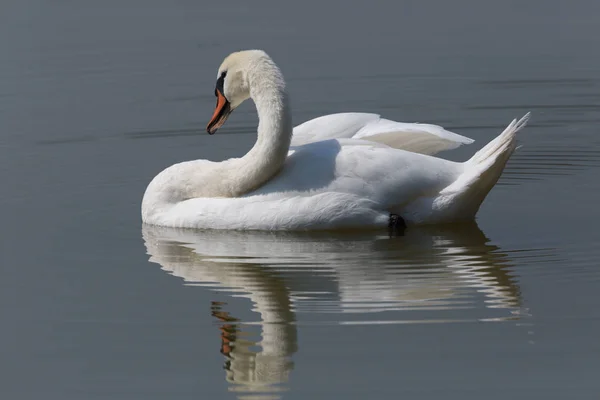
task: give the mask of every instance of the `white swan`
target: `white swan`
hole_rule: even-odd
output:
[[[179,163],[169,167],[157,175],[147,187],[142,203],[142,218],[145,223],[164,226],[194,228],[278,230],[352,228],[374,228],[387,226],[391,213],[398,214],[409,224],[449,222],[474,218],[480,205],[501,174],[505,164],[516,147],[516,134],[527,122],[529,114],[518,121],[514,121],[498,136],[466,162],[459,163],[391,147],[384,143],[355,139],[329,139],[290,148],[293,133],[290,104],[282,74],[270,57],[261,50],[248,50],[234,53],[227,57],[219,68],[216,87],[217,105],[207,129],[211,134],[221,127],[230,113],[246,99],[253,98],[259,115],[258,137],[254,146],[245,156],[218,162],[197,160]]]

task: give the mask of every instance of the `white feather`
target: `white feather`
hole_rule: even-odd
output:
[[[454,149],[464,144],[471,144],[474,140],[446,130],[440,126],[429,124],[398,122],[382,118],[378,114],[364,113],[340,113],[321,116],[294,127],[291,146],[296,146],[329,139],[352,138],[382,143],[391,147],[431,155],[435,154],[441,151]]]

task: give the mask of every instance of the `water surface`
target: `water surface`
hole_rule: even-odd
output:
[[[0,164],[2,235],[0,282],[0,352],[0,398],[47,399],[345,398],[488,399],[502,398],[593,399],[599,391],[600,347],[600,238],[598,231],[600,192],[600,50],[597,0],[480,2],[476,0],[408,2],[278,2],[274,1],[203,3],[188,1],[23,2],[8,0],[0,12]],[[231,50],[263,47],[280,65],[289,84],[295,124],[320,115],[344,111],[376,112],[394,120],[437,123],[477,140],[474,144],[441,155],[463,161],[499,133],[510,120],[532,110],[532,121],[520,137],[521,147],[480,210],[476,224],[410,229],[402,236],[389,236],[387,232],[298,234],[183,231],[142,226],[139,214],[141,197],[149,180],[163,168],[181,160],[204,158],[218,160],[241,155],[254,143],[257,119],[251,103],[238,108],[218,135],[207,136],[203,129],[214,108],[213,88],[218,65]]]

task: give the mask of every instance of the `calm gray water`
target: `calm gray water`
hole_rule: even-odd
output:
[[[367,398],[454,399],[596,399],[600,390],[600,235],[598,231],[600,195],[600,2],[594,0],[364,2],[282,1],[5,1],[0,8],[0,210],[1,214],[0,321],[0,399],[363,399]],[[289,83],[296,124],[323,114],[344,111],[374,111],[394,120],[438,123],[477,140],[474,144],[442,156],[463,161],[497,134],[512,119],[532,110],[532,122],[520,137],[522,146],[482,207],[476,225],[411,229],[404,236],[390,238],[386,232],[362,234],[259,234],[142,229],[139,213],[141,197],[149,180],[163,168],[181,160],[203,158],[218,160],[243,154],[253,143],[257,118],[250,102],[237,110],[217,136],[207,136],[203,130],[213,110],[216,69],[227,53],[244,48],[265,48],[280,65]]]

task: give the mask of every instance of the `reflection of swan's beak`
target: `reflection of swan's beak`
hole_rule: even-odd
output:
[[[212,135],[223,125],[232,111],[230,103],[222,93],[218,87],[215,91],[217,98],[216,108],[213,115],[207,126],[207,132]]]
[[[227,381],[232,384],[229,391],[241,393],[251,393],[255,395],[245,397],[256,399],[280,399],[275,393],[286,391],[286,387],[280,385],[289,380],[289,375],[294,366],[290,357],[296,350],[296,337],[295,326],[285,321],[278,323],[264,322],[262,330],[262,341],[258,342],[251,338],[251,333],[248,328],[222,308],[227,303],[212,301],[211,314],[220,321],[221,341],[220,352],[227,358],[224,367]],[[262,347],[262,351],[256,351],[257,347]]]

